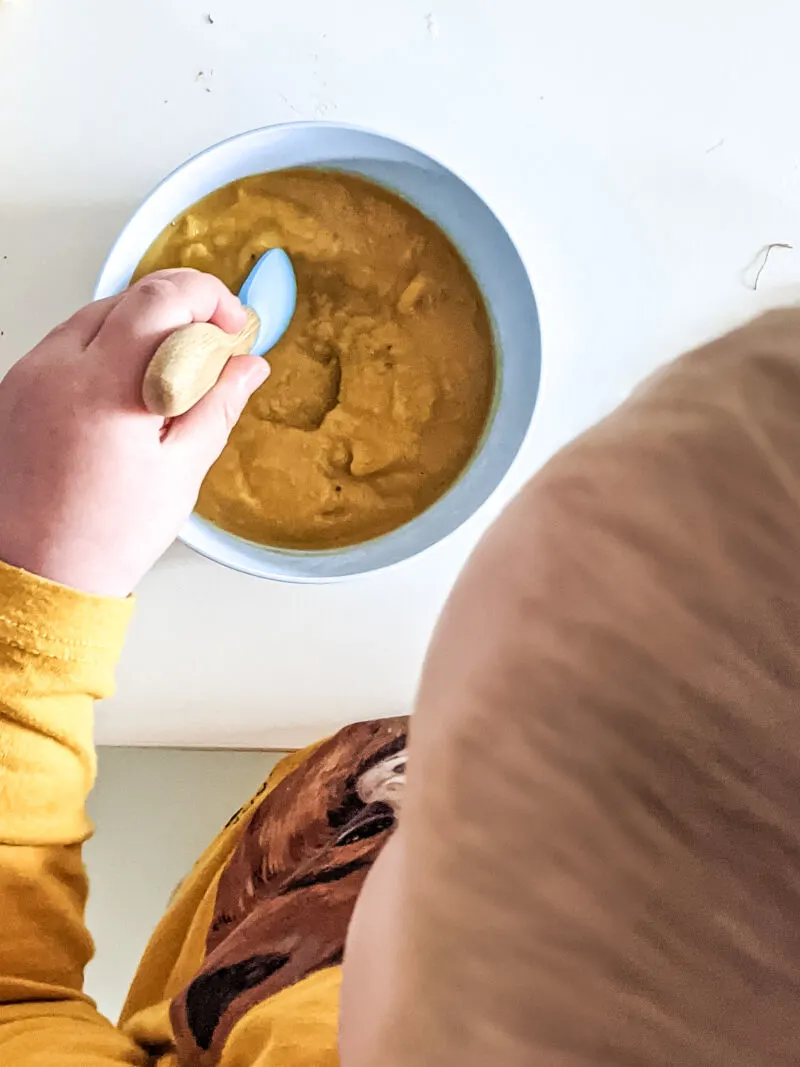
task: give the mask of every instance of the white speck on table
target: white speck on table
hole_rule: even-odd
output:
[[[433,13],[429,12],[425,16],[425,23],[427,32],[430,37],[436,39],[439,35],[439,24],[436,17]]]

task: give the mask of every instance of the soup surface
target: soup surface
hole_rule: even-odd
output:
[[[154,242],[139,266],[135,277],[166,267],[188,266],[212,273],[237,292],[258,257],[270,247],[283,247],[292,259],[298,282],[297,310],[286,334],[268,356],[272,375],[251,398],[224,451],[207,476],[198,501],[198,511],[219,526],[247,539],[282,548],[323,549],[361,542],[394,529],[426,509],[452,485],[470,459],[483,433],[494,393],[495,365],[490,327],[480,292],[466,265],[443,232],[404,200],[361,178],[317,170],[288,170],[245,178],[212,193],[174,220]]]

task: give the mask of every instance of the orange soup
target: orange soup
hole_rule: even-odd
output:
[[[350,175],[314,170],[288,170],[246,178],[212,193],[175,219],[155,241],[138,267],[137,277],[164,267],[189,266],[215,274],[236,292],[261,254],[271,247],[284,247],[292,259],[298,282],[297,310],[286,334],[268,356],[273,374],[251,399],[226,448],[204,481],[198,503],[199,513],[233,534],[268,545],[300,549],[325,549],[361,542],[392,530],[425,510],[453,484],[470,460],[482,436],[494,394],[495,362],[491,331],[481,293],[467,266],[444,233],[407,202],[374,184]]]

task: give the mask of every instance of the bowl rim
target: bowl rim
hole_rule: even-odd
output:
[[[496,381],[492,408],[475,451],[457,478],[433,504],[396,529],[363,542],[334,549],[292,550],[251,542],[214,524],[193,510],[178,534],[178,539],[204,558],[245,574],[289,584],[322,584],[333,583],[391,568],[417,556],[454,534],[461,526],[480,511],[499,490],[519,454],[537,410],[541,386],[541,323],[534,290],[521,256],[505,226],[483,196],[455,171],[429,153],[403,140],[364,126],[327,120],[299,120],[256,127],[230,135],[203,148],[173,168],[141,200],[113,242],[103,262],[94,287],[94,300],[121,290],[108,283],[107,276],[121,246],[149,203],[187,169],[199,166],[205,158],[252,139],[323,130],[360,135],[406,150],[460,185],[478,201],[517,260],[526,282],[536,332],[531,343],[535,351],[534,385],[527,422],[498,473],[493,485],[476,493],[470,504],[445,517],[442,508],[465,477],[478,466],[495,432],[504,364],[492,312],[492,304],[471,265],[467,264],[483,297],[495,337]],[[303,571],[286,571],[279,565],[291,559],[302,560],[307,564]],[[462,257],[465,253],[441,224],[432,219],[456,246]],[[325,164],[311,161],[301,164],[312,169]],[[409,200],[423,215],[427,212]],[[432,527],[423,534],[422,525]],[[402,191],[390,190],[404,198]]]

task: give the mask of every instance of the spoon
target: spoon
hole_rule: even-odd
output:
[[[231,355],[251,353],[262,357],[277,343],[287,329],[296,305],[296,278],[289,256],[281,249],[275,248],[264,253],[254,266],[239,293],[240,300],[246,305],[247,321],[240,333],[230,334],[210,323],[195,323],[176,329],[157,349],[145,372],[142,388],[142,396],[148,411],[164,417],[175,417],[187,411],[213,387]]]

